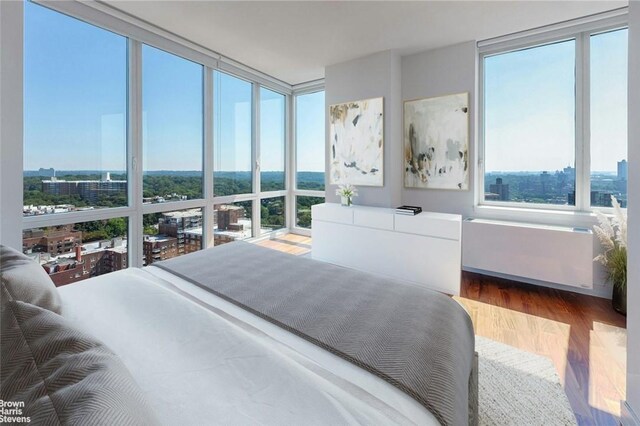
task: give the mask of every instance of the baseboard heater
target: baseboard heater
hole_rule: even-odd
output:
[[[587,228],[574,228],[471,218],[463,222],[462,264],[465,269],[477,270],[557,284],[593,289],[593,232]]]

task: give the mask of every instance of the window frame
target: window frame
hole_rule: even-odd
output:
[[[214,247],[213,211],[214,205],[242,201],[252,201],[252,241],[290,232],[295,220],[291,213],[295,198],[292,194],[292,170],[291,165],[294,140],[292,136],[293,118],[291,114],[294,88],[290,85],[157,28],[118,14],[114,9],[98,3],[62,2],[46,3],[30,0],[39,7],[43,7],[127,38],[127,96],[126,145],[128,202],[127,206],[47,215],[22,217],[22,230],[123,217],[128,220],[128,267],[141,267],[143,263],[143,218],[145,214],[169,212],[201,207],[203,214],[203,248]],[[143,187],[142,89],[142,48],[144,44],[203,66],[203,121],[203,198],[154,204],[143,204]],[[253,187],[251,193],[214,197],[214,159],[213,134],[215,84],[213,74],[216,70],[248,82],[252,84],[251,137]],[[285,190],[260,192],[260,135],[259,128],[261,87],[285,96]],[[281,229],[260,235],[260,203],[263,198],[285,197],[285,226]]]
[[[323,91],[325,91],[324,80],[320,80],[294,89],[291,99],[292,99],[289,113],[291,124],[289,131],[292,135],[292,143],[288,144],[290,155],[289,161],[287,169],[290,170],[288,186],[291,190],[288,202],[287,217],[287,222],[291,231],[294,233],[306,236],[311,236],[311,229],[304,228],[297,226],[297,196],[304,196],[326,198],[326,187],[324,191],[298,189],[297,184],[297,174],[298,170],[297,155],[297,151],[298,147],[296,130],[297,126],[297,102],[298,96],[307,95]],[[326,102],[323,108],[325,112],[325,140],[324,144],[325,160],[325,167],[326,165]]]
[[[590,36],[602,33],[629,28],[626,12],[614,11],[596,17],[584,18],[581,23],[569,25],[565,23],[490,40],[478,43],[478,70],[477,159],[476,188],[474,192],[474,209],[485,212],[492,210],[496,212],[520,215],[535,211],[565,214],[591,214],[596,211],[610,213],[613,209],[605,207],[591,206],[590,201],[590,129]],[[485,122],[484,59],[496,55],[505,54],[560,42],[575,39],[575,175],[575,205],[563,205],[521,202],[485,200]]]

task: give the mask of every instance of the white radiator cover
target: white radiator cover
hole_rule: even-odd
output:
[[[468,219],[463,222],[462,262],[464,268],[492,272],[562,285],[593,289],[593,235],[591,229],[553,226],[480,219]]]

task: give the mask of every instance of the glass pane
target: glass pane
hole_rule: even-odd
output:
[[[143,45],[142,58],[143,152],[144,156],[143,173],[143,202],[150,203],[203,198],[203,66],[152,47]]]
[[[324,172],[325,168],[325,91],[296,96],[296,185],[297,189],[318,190],[325,190]]]
[[[253,237],[252,228],[252,201],[243,201],[241,202],[227,203],[214,205],[214,245],[219,245],[237,240],[241,240]]]
[[[286,207],[285,200],[285,196],[281,197],[277,197],[262,199],[261,202],[261,228],[260,233],[263,234],[271,232],[286,227],[286,222],[285,211]]]
[[[126,217],[95,221],[40,228],[27,229],[23,231],[23,252],[41,264],[57,287],[118,270],[127,268],[127,240],[128,222]]]
[[[24,55],[24,215],[59,213],[81,209],[127,206],[126,118],[127,106],[127,39],[120,36],[29,2],[25,2]]]
[[[484,58],[484,98],[485,156],[484,160],[485,180],[485,200],[565,205],[575,205],[575,39],[493,56]]]
[[[248,82],[214,70],[214,195],[219,196],[248,193],[252,193],[252,166],[251,162],[252,152],[251,144],[252,124],[252,85]]]
[[[296,225],[297,227],[310,229],[312,221],[311,211],[311,207],[316,204],[320,204],[325,202],[325,198],[323,197],[298,196],[296,199]]]
[[[627,89],[628,30],[624,29],[590,36],[590,75],[591,79],[590,96],[591,118],[591,205],[611,207],[611,195],[615,196],[624,208],[627,203]]]
[[[285,96],[261,87],[260,90],[260,161],[261,191],[285,190]]]
[[[203,231],[202,210],[198,208],[143,215],[144,234],[143,239],[143,264],[145,265],[197,251],[202,248],[202,235]]]

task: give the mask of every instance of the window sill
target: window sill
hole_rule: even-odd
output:
[[[598,222],[595,213],[591,212],[571,210],[559,210],[539,208],[531,208],[507,206],[483,205],[476,205],[474,208],[474,213],[478,218],[507,220],[512,221],[522,221],[553,225],[570,226],[585,226],[589,227]]]

